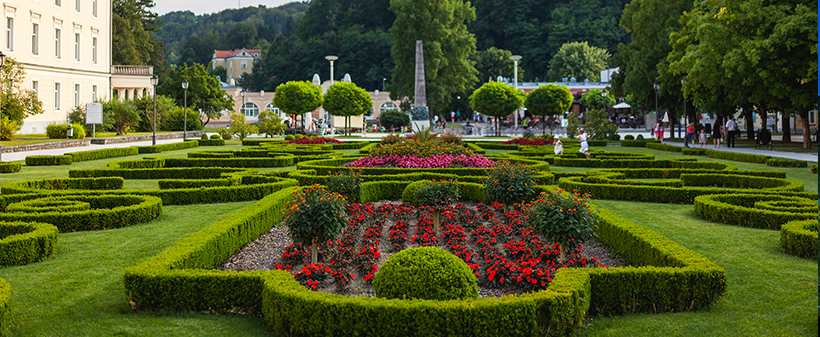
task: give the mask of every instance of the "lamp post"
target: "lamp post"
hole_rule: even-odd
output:
[[[0,53],[0,68],[4,66],[5,60],[5,56],[1,51]],[[2,144],[0,144],[0,162],[2,159]],[[2,125],[0,122],[0,134],[2,134]],[[0,121],[2,118],[2,110],[0,110]],[[2,107],[2,102],[0,102],[0,107]],[[2,80],[2,78],[0,78],[0,83]],[[0,101],[2,97],[0,94]],[[3,70],[1,69],[0,69],[0,73]]]
[[[518,87],[518,71],[517,67],[518,61],[522,59],[522,56],[518,55],[513,55],[509,57],[514,63],[514,87],[517,91],[518,90],[517,85]],[[517,131],[518,127],[518,116],[520,112],[520,108],[516,110],[514,120],[514,127]]]
[[[158,78],[156,74],[153,74],[150,81],[153,87],[153,122],[153,126],[152,145],[156,145],[156,118],[157,120],[156,111],[156,87],[158,83]]]
[[[187,92],[189,85],[189,83],[187,79],[183,79],[182,83],[182,87],[184,90],[184,125],[183,136],[183,140],[187,140]]]
[[[383,88],[382,90],[384,93],[385,89],[385,84],[386,78],[383,78]]]
[[[601,95],[602,95],[603,99],[604,98],[603,102],[602,106],[603,104],[603,110],[606,110],[606,102],[607,92],[604,90],[603,90]]]
[[[330,62],[330,75],[331,87],[334,83],[334,61],[338,59],[338,56],[333,55],[329,55],[324,58]],[[330,115],[329,117],[328,115],[328,119],[331,119]],[[330,123],[330,125],[335,125],[332,123]]]
[[[685,83],[686,76],[684,75],[681,79],[682,93],[684,106],[683,104],[683,110],[687,123],[687,127],[689,123],[689,117],[686,111],[686,99],[685,94],[683,90],[683,85],[684,87]],[[679,136],[680,134],[680,127],[679,129]]]
[[[242,99],[242,103],[239,112],[244,115],[245,114],[244,110],[245,100],[245,96],[246,94],[244,89],[241,90],[240,95]]]

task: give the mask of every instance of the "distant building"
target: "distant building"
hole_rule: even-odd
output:
[[[212,59],[212,68],[216,68],[217,66],[221,66],[225,68],[227,72],[226,77],[224,81],[231,84],[231,80],[238,80],[243,73],[250,73],[256,60],[261,59],[261,49],[251,49],[241,48],[243,49],[229,50],[215,50]]]
[[[23,68],[26,73],[24,83],[20,84],[24,89],[33,90],[43,104],[44,113],[30,117],[24,120],[20,130],[22,134],[43,133],[48,125],[66,123],[68,113],[75,107],[98,100],[112,99],[115,92],[120,99],[138,97],[152,94],[151,77],[154,67],[144,66],[112,65],[112,46],[111,29],[112,2],[99,0],[77,1],[20,1],[4,2],[2,27],[4,32],[0,40],[0,48],[6,57],[15,59]]]

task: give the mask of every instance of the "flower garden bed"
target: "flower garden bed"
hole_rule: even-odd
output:
[[[481,296],[497,297],[508,294],[542,290],[549,285],[557,269],[572,267],[620,267],[626,265],[621,261],[611,257],[604,246],[594,241],[570,253],[568,262],[559,262],[557,244],[549,242],[522,225],[523,215],[521,207],[504,214],[500,204],[454,204],[442,213],[443,237],[436,237],[433,231],[432,211],[426,207],[417,208],[407,204],[380,202],[348,205],[347,210],[351,220],[341,237],[324,244],[320,250],[321,259],[318,265],[309,264],[308,257],[310,249],[299,244],[293,244],[285,234],[287,227],[276,227],[233,256],[220,266],[220,270],[254,270],[277,269],[290,271],[306,287],[323,291],[354,296],[375,296],[370,284],[373,276],[389,256],[406,248],[424,246],[435,246],[449,251],[465,261],[477,277]]]

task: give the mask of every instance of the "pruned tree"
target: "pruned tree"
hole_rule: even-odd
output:
[[[526,100],[525,105],[531,114],[545,117],[555,115],[561,114],[568,110],[572,104],[573,97],[570,91],[566,86],[554,84],[547,84],[539,87],[528,94]],[[542,134],[545,131],[547,122],[543,124]]]
[[[490,82],[485,84],[474,92],[470,97],[470,105],[473,110],[485,115],[496,117],[496,124],[495,128],[496,136],[500,136],[499,117],[508,116],[523,105],[525,95],[523,91],[518,90],[507,84],[499,82]]]

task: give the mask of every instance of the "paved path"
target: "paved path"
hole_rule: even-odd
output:
[[[110,148],[117,148],[135,146],[148,146],[152,145],[152,141],[139,141],[141,142],[121,143],[100,145],[94,144],[87,146],[70,147],[55,149],[28,151],[9,153],[2,153],[2,161],[6,162],[11,161],[24,161],[26,156],[33,155],[61,155],[67,152],[74,152]],[[157,140],[157,144],[165,144],[169,143],[182,142],[181,138],[177,139]]]
[[[818,162],[818,157],[817,153],[805,153],[785,152],[751,148],[730,148],[721,143],[721,147],[717,149],[711,146],[707,146],[708,149],[728,152],[752,154],[765,155],[778,158],[783,158],[814,162]],[[665,141],[664,144],[683,147],[685,145],[681,142],[673,142]],[[700,148],[699,146],[695,148]]]

